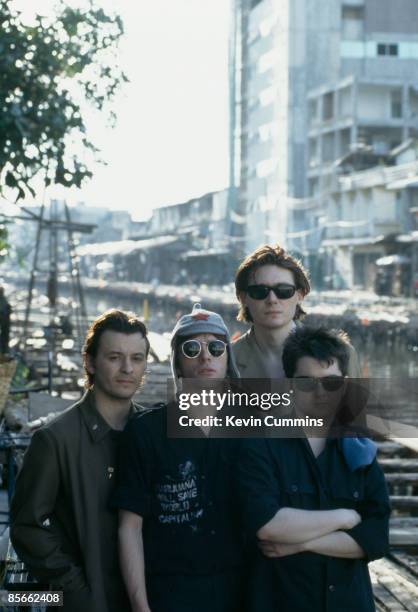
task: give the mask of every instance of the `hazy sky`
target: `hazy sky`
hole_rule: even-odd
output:
[[[120,62],[130,80],[118,96],[114,109],[119,117],[114,130],[107,128],[101,116],[88,117],[88,136],[101,150],[101,156],[109,163],[106,167],[96,166],[94,178],[81,190],[66,191],[62,189],[48,195],[114,208],[127,209],[138,219],[147,218],[155,206],[183,201],[226,186],[228,175],[228,44],[230,0],[96,0],[96,4],[119,13],[124,19],[125,35],[120,48]],[[28,5],[27,0],[14,0],[14,6],[26,12],[49,13],[55,0],[39,0]],[[74,5],[84,0],[69,0]]]
[[[228,38],[229,0],[116,0],[110,4],[124,17],[126,34],[121,49],[121,62],[131,82],[124,87],[115,107],[118,117],[116,129],[108,130],[99,119],[91,122],[90,138],[100,147],[108,166],[97,168],[93,180],[80,192],[73,194],[72,199],[82,199],[89,203],[129,209],[136,218],[146,218],[154,206],[182,201],[226,186],[228,173]],[[45,0],[40,0],[37,10]]]

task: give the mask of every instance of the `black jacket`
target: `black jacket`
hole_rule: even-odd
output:
[[[345,559],[305,552],[270,560],[258,552],[253,575],[251,612],[265,612],[270,609],[276,612],[368,612],[375,609],[367,562],[385,555],[388,550],[388,522],[390,511],[388,495],[383,473],[376,460],[366,467],[352,471],[348,468],[342,451],[340,439],[328,440],[324,450],[316,460],[306,439],[289,439],[243,440],[238,463],[238,479],[244,518],[248,532],[253,537],[262,526],[269,522],[281,507],[288,507],[309,510],[325,510],[341,508],[357,509],[362,518],[361,524],[346,532],[363,548],[366,559]]]

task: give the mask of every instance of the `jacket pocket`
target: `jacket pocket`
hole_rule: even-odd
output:
[[[288,482],[282,489],[281,494],[281,506],[284,507],[288,506],[293,508],[306,509],[308,510],[313,509],[317,509],[318,490],[313,485],[301,483],[296,480]]]
[[[330,487],[329,492],[329,500],[333,508],[342,508],[357,509],[359,505],[364,499],[364,487],[363,483],[346,481],[342,480],[342,481],[333,483]]]

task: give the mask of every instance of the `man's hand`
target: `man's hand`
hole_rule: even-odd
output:
[[[362,519],[358,512],[352,509],[340,509],[339,511],[341,514],[341,525],[340,530],[348,530],[353,528],[360,523]]]
[[[258,546],[265,556],[271,558],[279,558],[303,552],[313,552],[319,554],[339,558],[358,559],[366,557],[364,551],[353,538],[346,533],[341,531],[337,531],[311,541],[294,544],[287,544],[271,541],[259,541]]]
[[[258,545],[263,554],[267,557],[272,558],[278,558],[296,554],[303,551],[302,544],[295,544],[281,543],[270,541],[259,541]]]
[[[339,509],[334,511],[336,520],[339,525],[338,529],[318,539],[314,539],[295,543],[283,542],[268,540],[259,540],[258,545],[263,554],[267,557],[272,558],[279,558],[307,551],[314,552],[331,556],[354,558],[360,558],[364,556],[364,553],[351,537],[348,536],[340,530],[348,530],[354,527],[360,523],[362,519],[358,512],[352,509]]]

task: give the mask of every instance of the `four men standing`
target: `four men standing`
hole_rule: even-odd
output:
[[[131,399],[142,383],[149,347],[145,326],[133,315],[113,309],[95,320],[87,334],[83,355],[88,389],[83,399],[50,424],[35,433],[20,472],[11,509],[11,537],[16,550],[34,576],[58,590],[64,589],[64,610],[71,612],[195,612],[239,612],[249,606],[250,612],[317,609],[344,610],[328,602],[345,600],[341,590],[331,595],[344,584],[342,570],[351,572],[350,589],[362,594],[352,602],[362,610],[374,609],[364,561],[386,552],[388,505],[383,479],[372,456],[354,470],[347,468],[343,445],[335,441],[303,439],[282,440],[270,450],[265,440],[243,442],[239,454],[234,441],[211,438],[171,439],[166,436],[166,417],[171,405],[162,405],[140,416]],[[284,355],[292,353],[292,340],[311,333],[295,325],[304,313],[301,303],[311,288],[304,267],[282,249],[265,245],[244,260],[236,275],[236,292],[241,305],[239,319],[252,323],[251,330],[231,346],[227,326],[219,315],[198,307],[178,321],[172,336],[172,370],[178,389],[182,378],[209,380],[239,377],[254,378],[308,377],[314,380],[360,374],[353,347],[332,336],[330,345],[340,342],[338,352],[321,355],[306,349],[291,372]],[[253,569],[251,597],[246,598],[244,586],[244,537],[259,538],[261,550]],[[117,548],[117,515],[112,506],[120,509],[120,559],[127,595],[119,571]],[[344,484],[344,493],[355,497],[342,506],[334,483]],[[317,576],[321,586],[312,590],[312,575]],[[280,587],[287,573],[293,578]],[[246,533],[241,526],[241,514],[246,522]],[[269,557],[278,557],[280,562],[270,562]],[[117,475],[118,453],[121,467]]]

